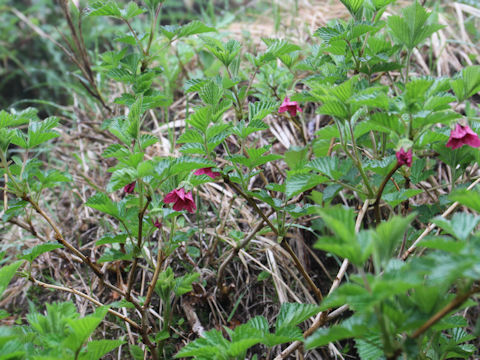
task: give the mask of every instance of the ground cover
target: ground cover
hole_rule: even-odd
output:
[[[339,358],[386,359],[478,358],[478,279],[480,194],[478,190],[480,67],[478,63],[478,3],[460,2],[366,0],[263,2],[184,2],[190,15],[178,18],[179,3],[147,0],[140,2],[113,1],[1,2],[3,20],[2,56],[4,60],[0,123],[0,149],[2,186],[0,359],[131,359],[156,358],[235,359]]]

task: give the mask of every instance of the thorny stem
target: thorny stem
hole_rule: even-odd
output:
[[[253,84],[254,79],[259,70],[259,67],[256,67],[255,70],[250,79],[245,93],[246,95],[244,100],[244,104],[246,102],[248,98],[248,94],[252,84]]]
[[[412,51],[413,50],[408,50],[407,56],[406,59],[406,68],[404,82],[407,83],[408,81],[409,76],[410,62]]]
[[[162,263],[163,263],[164,258],[164,254],[161,248],[161,242],[159,237],[158,246],[157,261],[153,276],[150,284],[148,288],[147,293],[143,307],[144,311],[146,309],[150,303],[160,272]]]
[[[360,65],[360,63],[357,58],[350,42],[351,41],[346,41],[347,44],[353,57],[355,64],[355,71],[358,72]]]
[[[142,243],[143,219],[144,215],[151,201],[151,197],[147,195],[147,201],[145,205],[141,210],[138,215],[139,224],[138,225],[137,247],[136,251],[140,251]],[[138,256],[136,256],[133,262],[129,273],[126,298],[129,302],[131,297],[131,292],[135,273],[138,262]]]
[[[386,185],[386,184],[393,175],[401,166],[398,162],[396,164],[385,177],[380,186],[377,193],[376,198],[374,205],[376,221],[377,225],[381,223],[381,218],[380,207],[379,207],[382,194]]]
[[[60,231],[56,225],[53,221],[39,206],[35,201],[31,199],[28,195],[24,194],[21,198],[25,201],[29,202],[35,210],[38,213],[44,218],[53,230],[55,234],[55,239],[62,245],[75,255],[77,256],[94,271],[95,274],[101,278],[103,278],[103,274],[99,268],[88,258],[82,253],[72,245],[65,240],[62,235]]]
[[[141,51],[144,56],[146,55],[146,52],[143,47],[135,31],[127,19],[123,18],[124,21],[128,27],[134,38],[140,51]]]
[[[323,297],[320,291],[306,271],[296,255],[287,243],[284,237],[282,237],[281,246],[288,252],[292,259],[298,271],[300,272],[319,300],[322,301]],[[223,178],[225,182],[237,191],[252,207],[255,211],[265,222],[278,237],[279,231],[272,223],[268,218],[268,217],[257,205],[252,197],[246,194],[235,184],[231,182],[228,176],[224,176]]]
[[[237,120],[241,120],[243,117],[243,108],[242,104],[238,95],[237,86],[235,85],[232,89],[234,95],[237,103],[238,108],[236,110]],[[226,69],[228,75],[231,81],[232,80],[233,82],[233,77],[231,72],[229,68],[227,66]]]
[[[262,219],[253,229],[251,232],[241,243],[234,247],[234,248],[227,258],[223,262],[220,266],[218,271],[217,280],[217,288],[222,289],[223,287],[223,283],[224,273],[227,266],[234,257],[244,248],[248,245],[253,238],[263,226],[264,220]],[[267,216],[267,217],[271,215],[275,211],[271,210]]]
[[[161,9],[163,5],[163,3],[161,3],[157,8],[155,12],[154,18],[152,20],[151,30],[149,38],[149,41],[147,45],[146,51],[146,55],[148,56],[150,51],[151,45],[152,44],[154,35],[160,12]]]
[[[30,203],[37,213],[39,213],[47,222],[53,230],[55,235],[55,239],[72,253],[78,257],[86,264],[92,269],[95,274],[102,282],[105,286],[116,292],[122,296],[126,298],[126,293],[105,279],[104,274],[98,268],[90,259],[86,257],[77,249],[72,245],[65,240],[60,232],[58,228],[51,218],[39,207],[38,203],[34,201],[27,195],[23,195],[22,199]],[[130,298],[129,301],[140,311],[141,307],[136,299]]]
[[[352,125],[350,121],[348,121],[349,128],[351,139],[352,137],[352,143],[355,157],[355,161],[354,161],[367,188],[369,196],[373,196],[374,193],[371,187],[362,165],[359,154],[358,155],[358,150],[356,142]]]
[[[314,292],[317,298],[319,304],[323,301],[323,296],[320,290],[315,284],[311,278],[305,270],[303,266],[293,250],[287,242],[283,236],[281,243],[280,244],[289,254],[295,264],[295,265],[302,275],[308,284],[310,288],[310,290]]]
[[[470,296],[476,293],[480,292],[480,286],[476,285],[470,290],[465,293],[457,295],[453,300],[435,314],[428,320],[418,329],[410,337],[414,339],[417,338],[425,332],[445,316],[449,313],[457,308],[470,298]]]

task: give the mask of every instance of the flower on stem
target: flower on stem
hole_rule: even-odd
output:
[[[164,203],[174,203],[173,208],[176,211],[186,210],[191,213],[194,213],[196,209],[196,205],[193,199],[192,191],[186,193],[183,187],[179,189],[174,189],[163,198]]]
[[[154,227],[158,228],[159,229],[163,228],[162,227],[162,223],[157,219],[155,219],[155,221],[152,220]]]
[[[302,112],[303,110],[301,109],[296,101],[289,101],[291,100],[287,97],[286,96],[278,111],[280,113],[282,113],[287,111],[289,112],[291,116],[296,116],[297,112],[298,111]]]
[[[412,165],[412,151],[411,147],[407,152],[405,152],[403,147],[401,147],[399,151],[396,152],[396,156],[399,166],[404,165],[411,167]]]
[[[464,145],[468,145],[472,147],[480,147],[480,140],[477,134],[467,125],[464,126],[458,123],[457,122],[455,129],[451,131],[450,137],[446,145],[448,147],[455,149],[462,147]]]
[[[212,171],[212,167],[208,167],[206,168],[201,168],[194,172],[194,175],[206,175],[213,179],[221,175],[219,172],[214,172]]]
[[[134,191],[136,183],[136,181],[133,182],[129,184],[125,185],[124,189],[124,193],[128,194],[132,194]]]

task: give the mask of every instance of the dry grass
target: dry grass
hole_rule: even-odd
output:
[[[189,242],[178,248],[165,265],[172,266],[179,275],[189,268],[200,273],[204,286],[198,285],[192,294],[181,301],[187,302],[187,315],[196,314],[199,325],[205,329],[219,328],[223,325],[233,327],[256,315],[263,315],[272,320],[277,313],[281,303],[295,301],[313,304],[315,300],[293,265],[288,255],[269,233],[254,237],[248,248],[239,252],[238,256],[226,269],[226,293],[219,293],[215,286],[216,270],[235,245],[235,241],[229,234],[233,229],[248,233],[260,220],[250,209],[247,203],[226,184],[219,182],[202,186],[197,192],[202,208],[201,217],[189,217],[184,230],[195,225],[200,229]],[[73,104],[66,109],[73,115],[50,154],[59,163],[67,164],[74,181],[70,185],[44,195],[43,204],[50,204],[49,212],[61,226],[64,237],[92,259],[99,259],[100,249],[94,245],[108,227],[119,228],[112,220],[83,205],[94,192],[93,188],[104,188],[109,176],[106,169],[114,164],[101,156],[102,151],[115,140],[99,129],[103,117],[101,108],[86,109],[77,98]],[[451,75],[461,69],[463,64],[478,63],[478,49],[467,34],[464,24],[465,17],[474,17],[480,22],[480,10],[453,1],[439,16],[439,21],[447,26],[434,35],[421,51],[415,53],[415,70],[418,74],[438,76]],[[295,2],[275,0],[282,13],[281,27],[276,32],[272,12],[259,15],[255,21],[247,23],[236,22],[227,28],[233,38],[242,39],[247,28],[251,39],[257,48],[262,49],[261,37],[285,37],[300,44],[311,43],[311,33],[331,20],[339,18],[348,19],[348,14],[340,2],[298,0],[298,11],[292,11]],[[104,304],[119,300],[114,294],[104,289],[92,278],[90,273],[61,249],[41,256],[35,263],[33,274],[38,277],[47,276],[53,281],[75,288],[96,298]],[[288,234],[289,242],[316,283],[324,293],[328,292],[341,264],[324,253],[313,251],[311,234],[294,227]],[[160,139],[146,156],[178,156],[178,150],[171,148],[167,129],[180,134],[185,126],[186,97],[179,97],[170,108],[172,118],[162,123],[162,115],[150,111],[147,128]],[[268,132],[250,137],[250,141],[260,146],[270,143],[280,152],[299,143],[297,131],[290,123],[273,114],[266,119],[271,128]],[[27,249],[44,241],[53,241],[53,235],[47,225],[34,217],[31,225],[39,235],[32,237],[30,225],[24,224],[27,231],[15,225],[2,235],[2,244],[8,244],[12,251]],[[32,285],[24,279],[17,279],[9,288],[6,296],[0,305],[11,310],[26,309],[26,299]],[[32,295],[39,302],[72,299],[82,314],[92,311],[93,305],[83,298],[67,293],[35,291]],[[265,182],[280,181],[285,178],[285,167],[268,164],[263,176],[253,177],[248,188],[264,188]],[[145,294],[151,272],[143,269],[136,280],[135,295],[139,298]],[[113,322],[105,322],[101,331],[104,337],[125,336],[125,331]],[[180,335],[179,348],[183,341],[195,339],[199,330],[192,332],[188,325],[181,328],[174,325],[173,331]],[[118,266],[109,269],[109,279],[120,288],[125,284],[126,276]],[[328,354],[326,350],[309,352],[308,359],[342,357],[333,344]],[[437,176],[423,186],[433,188],[450,176],[446,170],[439,170]],[[306,122],[312,122],[315,130],[322,126],[322,118],[314,115]],[[187,250],[191,245],[200,251],[200,259],[193,259]],[[152,312],[153,318],[161,318],[161,304],[156,302]],[[257,277],[262,272],[270,274],[268,279],[258,282]],[[312,218],[304,218],[298,224],[310,226]],[[133,343],[136,336],[130,328],[126,334]],[[176,313],[182,315],[181,302],[176,302]],[[397,10],[410,1],[400,1],[393,11]],[[219,167],[223,165],[223,154],[218,153]],[[234,139],[228,138],[231,147],[238,147]],[[119,359],[127,359],[125,349]],[[116,201],[121,195],[117,193],[112,195]],[[437,196],[444,190],[439,187],[436,192]],[[71,156],[75,152],[80,161]],[[471,54],[477,56],[477,60],[472,60]],[[432,201],[425,197],[419,201]]]

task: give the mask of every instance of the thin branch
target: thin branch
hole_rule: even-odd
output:
[[[217,288],[222,289],[223,287],[223,283],[224,273],[227,266],[234,257],[238,255],[239,251],[246,247],[258,232],[262,228],[264,224],[264,220],[261,220],[252,230],[250,233],[241,243],[234,247],[234,248],[229,255],[223,262],[220,266],[218,271],[217,280]],[[266,216],[270,216],[274,211],[272,209],[268,215]]]
[[[158,245],[157,262],[152,279],[148,288],[147,293],[143,307],[144,311],[147,308],[150,303],[159,275],[164,258],[164,254],[161,248],[161,242],[159,237]]]
[[[281,243],[280,244],[288,253],[292,259],[296,267],[300,272],[304,278],[310,288],[311,291],[313,291],[317,299],[318,303],[321,303],[323,300],[323,296],[320,290],[315,284],[309,275],[306,271],[298,258],[293,250],[287,242],[283,236]]]
[[[88,300],[98,306],[106,306],[101,303],[95,299],[86,294],[82,293],[75,289],[62,286],[54,285],[45,283],[40,281],[36,279],[29,275],[29,280],[33,282],[36,285],[44,288],[57,290],[67,292],[84,298]],[[126,316],[116,311],[109,308],[108,312],[126,322],[139,331],[141,328],[137,323]]]
[[[445,316],[449,313],[457,308],[470,298],[470,296],[476,293],[480,292],[480,286],[476,286],[469,291],[465,293],[457,295],[453,300],[435,314],[410,336],[414,339],[417,338],[425,332]]]
[[[38,213],[44,218],[53,230],[55,235],[55,239],[72,253],[80,258],[86,264],[93,270],[96,275],[103,279],[104,276],[100,269],[88,258],[82,253],[72,245],[64,239],[58,227],[53,221],[39,206],[31,197],[27,195],[23,195],[22,200],[29,202],[35,210]]]
[[[402,256],[402,260],[406,260],[417,247],[417,246],[421,240],[427,236],[436,226],[435,224],[429,224],[425,230],[424,231],[407,250]],[[451,214],[460,203],[459,202],[455,202],[440,216],[444,218]],[[468,186],[467,190],[471,190],[472,189],[479,183],[480,183],[480,178],[475,181],[469,186]]]
[[[382,194],[387,183],[393,175],[401,166],[398,162],[396,164],[385,177],[382,182],[377,192],[376,199],[374,205],[376,221],[376,224],[379,225],[381,221],[381,216],[380,209],[379,207]]]
[[[151,201],[151,197],[147,196],[147,201],[145,205],[141,210],[138,215],[139,224],[138,225],[137,246],[137,250],[140,249],[142,242],[143,220],[144,215]],[[131,297],[131,292],[136,268],[138,264],[138,256],[136,256],[134,260],[131,268],[129,274],[127,287],[126,298],[129,302]]]

